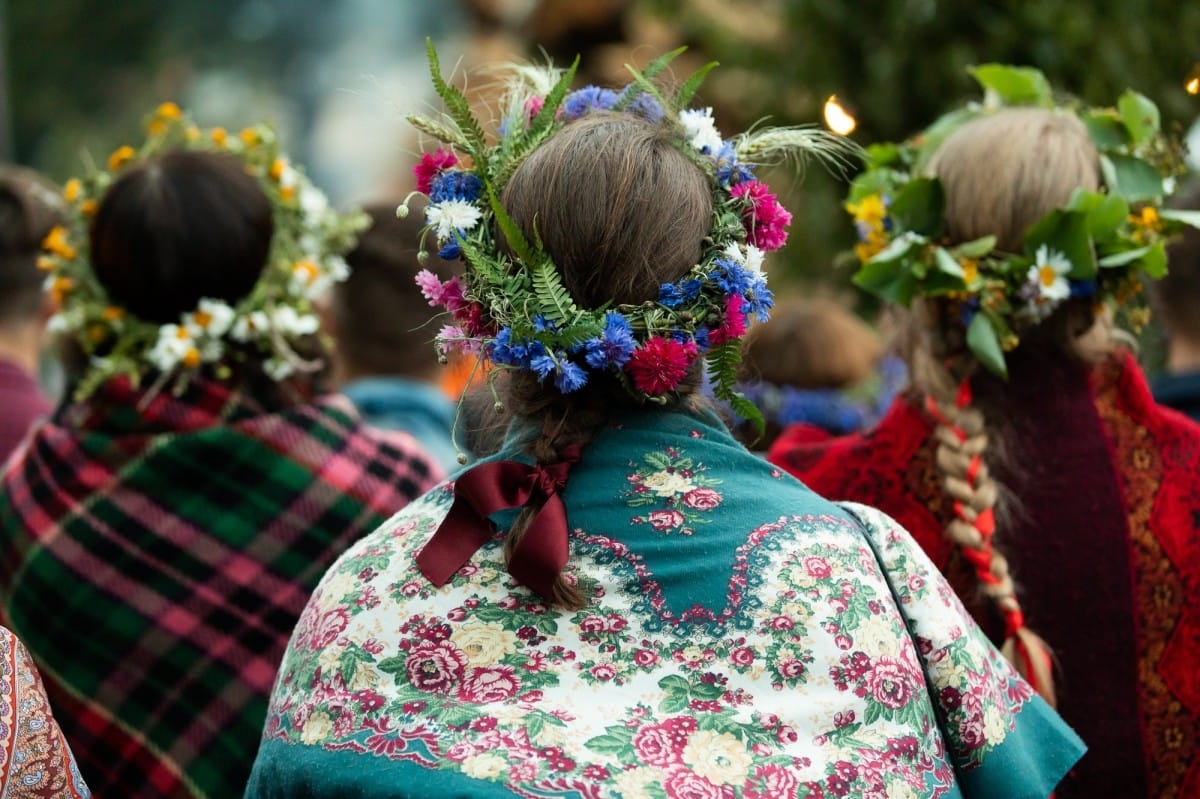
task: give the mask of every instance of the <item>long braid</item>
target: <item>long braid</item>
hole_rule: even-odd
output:
[[[1050,705],[1056,704],[1050,649],[1046,642],[1027,628],[1006,558],[993,544],[996,525],[996,505],[1000,493],[984,459],[988,444],[983,412],[971,406],[970,382],[964,379],[952,401],[938,400],[927,394],[926,409],[937,422],[935,437],[937,441],[936,462],[944,492],[953,500],[954,516],[943,529],[947,538],[956,544],[972,567],[981,590],[998,608],[1005,623],[1005,640],[1001,648],[1004,655]]]
[[[564,450],[573,445],[583,450],[609,419],[609,411],[602,402],[568,402],[563,398],[558,399],[524,416],[533,421],[542,419],[542,425],[537,436],[527,443],[526,449],[540,466],[555,464],[564,460]],[[564,571],[556,577],[553,587],[553,604],[572,610],[579,610],[587,605],[587,597]],[[519,513],[503,543],[503,552],[506,565],[510,562],[538,509],[536,506],[526,506]]]

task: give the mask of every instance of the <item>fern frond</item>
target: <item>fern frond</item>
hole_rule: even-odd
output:
[[[441,75],[439,60],[431,38],[427,38],[426,45],[431,75],[435,90],[446,106],[448,115],[462,132],[467,143],[466,149],[471,155],[476,164],[481,167],[486,167],[487,151],[485,134],[472,113],[469,102],[466,97],[458,88],[447,83]]]
[[[713,61],[706,64],[690,76],[678,90],[675,95],[673,108],[678,109],[686,108],[705,79],[708,73],[720,64],[719,62]]]
[[[560,326],[573,322],[580,312],[566,288],[561,282],[560,276],[551,261],[543,256],[530,266],[530,270],[536,299],[539,307],[539,312]]]

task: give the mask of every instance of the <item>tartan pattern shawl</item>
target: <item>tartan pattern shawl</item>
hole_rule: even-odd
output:
[[[347,399],[334,395],[269,414],[215,384],[193,384],[181,398],[164,392],[147,402],[119,378],[83,405],[66,405],[35,433],[23,454],[14,458],[0,486],[0,595],[3,621],[21,637],[41,667],[49,696],[88,783],[99,797],[228,797],[240,795],[256,752],[274,676],[293,626],[318,578],[342,551],[440,479],[441,471],[408,435],[366,429]]]

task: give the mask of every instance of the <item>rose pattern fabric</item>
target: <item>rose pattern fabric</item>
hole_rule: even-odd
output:
[[[414,558],[451,507],[453,484],[437,487],[349,550],[325,576],[299,621],[279,674],[247,799],[326,795],[697,799],[715,797],[1043,797],[1083,751],[1079,744],[985,639],[930,561],[892,519],[864,507],[829,503],[737,444],[714,414],[667,413],[619,418],[591,444],[566,486],[571,556],[564,573],[589,599],[578,612],[552,608],[508,575],[502,552],[505,517],[497,514],[498,534],[440,589],[415,569]],[[685,523],[655,527],[654,512],[685,516]],[[1003,774],[1020,774],[1016,787]]]

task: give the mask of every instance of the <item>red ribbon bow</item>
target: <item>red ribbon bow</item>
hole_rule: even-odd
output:
[[[560,494],[566,484],[570,467],[580,459],[580,446],[573,445],[563,448],[561,460],[555,463],[530,465],[510,460],[480,464],[460,476],[454,483],[455,499],[449,512],[431,539],[416,556],[417,567],[436,586],[443,586],[495,533],[495,526],[488,517],[495,511],[540,504],[510,559],[507,571],[519,581],[547,599],[552,599],[554,582],[566,563],[568,555],[567,516]]]

